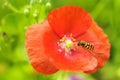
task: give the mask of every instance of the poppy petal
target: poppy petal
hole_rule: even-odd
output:
[[[46,57],[44,53],[43,40],[43,36],[46,30],[49,29],[50,25],[49,27],[48,21],[46,21],[40,24],[36,24],[32,26],[27,30],[26,39],[26,46],[28,53],[30,61],[30,62],[34,68],[36,70],[41,73],[46,74],[50,74],[54,73],[58,71],[58,69],[56,69],[56,67],[50,62],[48,57],[47,56]]]
[[[86,31],[87,32],[82,35],[76,38],[79,40],[83,40],[88,42],[94,45],[94,50],[92,51],[90,51],[97,60],[98,61],[98,65],[96,69],[99,68],[103,67],[105,63],[109,58],[110,54],[110,44],[107,36],[99,26],[94,22],[93,21],[93,25]],[[95,70],[91,71],[88,72],[94,72]]]
[[[96,67],[95,69],[87,71],[84,71],[85,73],[90,74],[96,72],[98,68]]]
[[[88,13],[89,12],[87,12],[81,8],[77,6],[63,6],[65,7],[58,8],[50,12],[48,17],[48,21],[51,26],[56,33],[61,37],[62,37],[66,34],[67,35],[68,33],[68,36],[71,32],[73,35],[73,37],[77,36],[83,33],[90,27],[92,23],[92,19]]]
[[[73,53],[69,55],[65,55],[65,53],[63,52],[59,52],[58,46],[57,45],[57,41],[60,41],[56,39],[55,40],[53,33],[52,35],[50,31],[49,31],[47,32],[46,32],[44,36],[44,40],[45,54],[49,57],[51,62],[59,69],[66,71],[70,71],[77,72],[82,71],[80,72],[94,69],[97,65],[97,61],[96,58],[95,58],[90,54],[86,51],[83,51],[85,50],[81,48],[77,50],[73,51]]]

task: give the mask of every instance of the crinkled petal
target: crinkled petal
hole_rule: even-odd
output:
[[[83,33],[90,27],[92,23],[92,19],[88,13],[84,10],[81,8],[77,6],[63,6],[65,7],[58,8],[50,12],[48,18],[49,23],[55,32],[61,37],[63,37],[66,33],[66,35],[72,33],[73,35],[73,37],[78,36],[78,35]]]
[[[48,57],[46,56],[45,56],[44,52],[45,54],[44,48],[45,48],[43,43],[44,41],[43,37],[45,32],[50,28],[49,23],[48,25],[48,21],[46,21],[40,24],[36,24],[32,26],[27,30],[26,39],[26,46],[28,53],[30,61],[30,62],[34,68],[36,70],[41,73],[46,74],[51,74],[56,72],[57,71],[59,70],[50,62]]]
[[[98,63],[97,67],[94,69],[97,69],[103,67],[105,63],[109,58],[110,54],[110,44],[107,36],[99,26],[94,22],[93,21],[93,25],[87,30],[87,32],[82,35],[81,35],[76,39],[81,40],[83,40],[88,42],[92,44],[93,46],[94,44],[94,50],[92,51],[88,50],[88,52],[89,52],[97,59]],[[91,71],[93,70],[88,71],[91,72],[91,73],[95,71],[96,70]]]

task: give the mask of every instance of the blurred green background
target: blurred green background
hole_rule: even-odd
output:
[[[0,80],[72,80],[71,78],[75,77],[80,79],[75,79],[78,80],[120,80],[120,24],[120,0],[0,0]],[[25,32],[27,28],[28,27],[32,24],[34,24],[42,21],[46,19],[48,12],[57,7],[63,6],[64,5],[77,5],[82,7],[89,12],[94,19],[104,30],[106,34],[108,34],[109,39],[111,44],[111,55],[109,60],[104,67],[93,74],[76,73],[68,72],[64,72],[60,71],[52,75],[43,75],[38,73],[33,69],[29,63],[28,57],[25,48]]]

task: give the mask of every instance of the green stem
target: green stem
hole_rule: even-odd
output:
[[[19,12],[14,6],[9,3],[8,2],[7,6],[10,10],[16,13],[20,13]]]

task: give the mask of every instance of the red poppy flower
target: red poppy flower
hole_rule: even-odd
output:
[[[103,31],[95,22],[86,11],[79,7],[75,6],[63,6],[65,7],[58,8],[50,12],[48,16],[48,20],[45,21],[39,24],[32,25],[27,31],[26,36],[26,46],[28,53],[30,62],[35,69],[39,72],[45,74],[51,74],[56,72],[59,70],[69,71],[78,72],[92,73],[96,71],[98,69],[104,66],[105,63],[108,59],[110,55],[109,56],[110,49],[110,45],[107,36]],[[78,44],[82,42],[84,43],[82,44]]]

